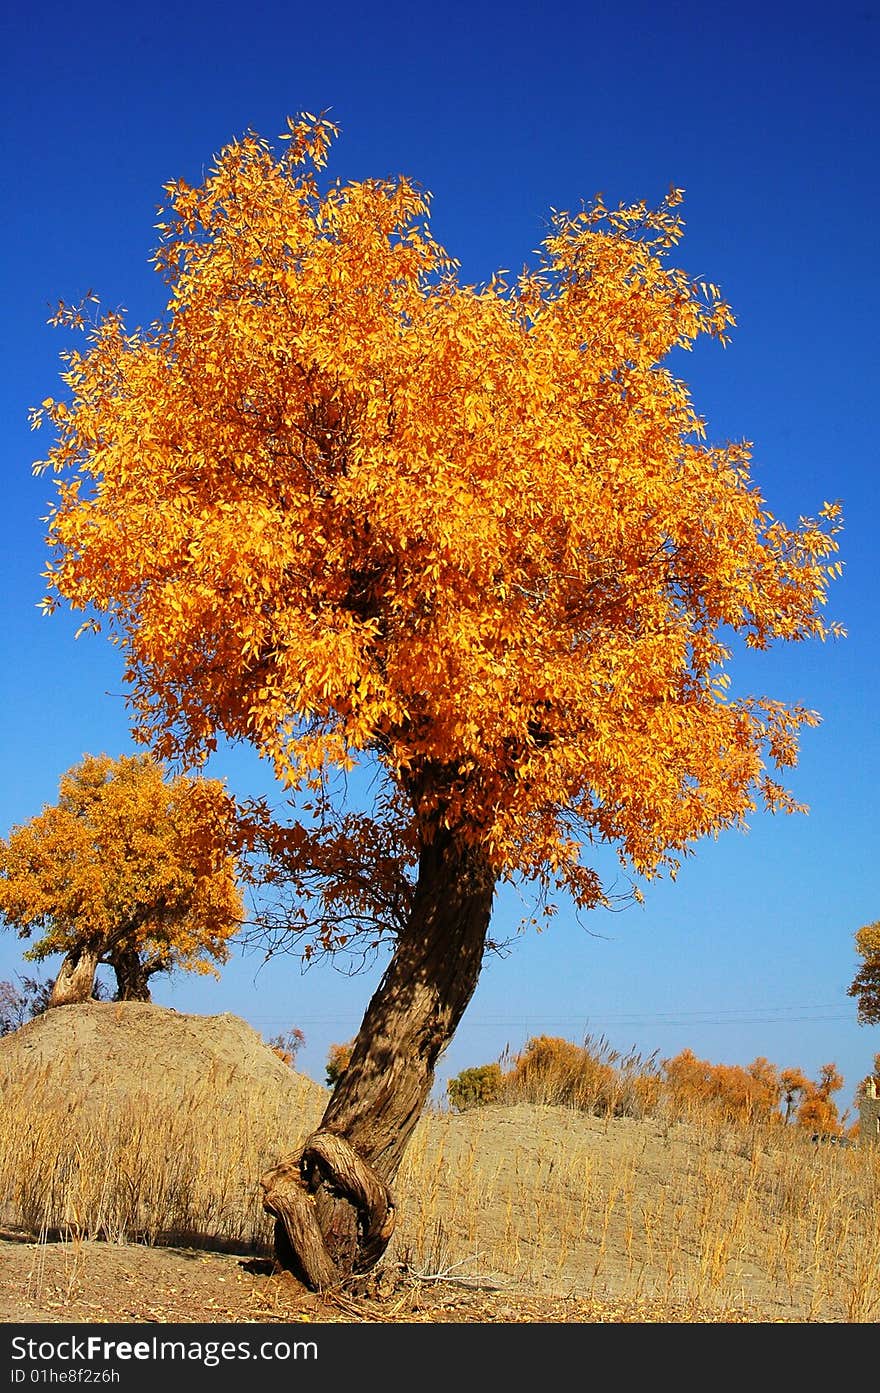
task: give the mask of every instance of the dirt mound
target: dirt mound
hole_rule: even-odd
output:
[[[59,1095],[93,1099],[96,1107],[104,1108],[145,1095],[171,1103],[209,1082],[220,1106],[232,1109],[257,1100],[271,1111],[301,1110],[305,1102],[316,1108],[327,1090],[287,1066],[253,1028],[240,1018],[228,1013],[212,1016],[191,1015],[143,1002],[106,1003],[92,1002],[54,1007],[0,1040],[0,1085],[32,1078]]]
[[[92,1003],[55,1008],[0,1042],[0,1321],[422,1321],[861,1321],[879,1319],[874,1148],[816,1148],[792,1129],[735,1128],[716,1118],[615,1117],[538,1104],[492,1105],[457,1114],[427,1109],[420,1119],[395,1181],[399,1223],[386,1256],[389,1272],[404,1272],[412,1288],[381,1309],[318,1305],[271,1262],[273,1232],[258,1178],[318,1126],[329,1095],[319,1085],[285,1065],[255,1031],[236,1015],[191,1016],[149,1004]],[[593,1301],[613,1303],[597,1315]]]

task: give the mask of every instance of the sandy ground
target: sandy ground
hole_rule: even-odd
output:
[[[743,1241],[735,1287],[697,1304],[674,1263],[700,1262],[701,1229],[713,1226],[713,1184],[726,1193],[755,1174],[756,1158],[722,1146],[702,1155],[687,1129],[625,1118],[601,1119],[564,1109],[522,1106],[425,1115],[410,1145],[410,1153],[435,1158],[423,1172],[401,1170],[396,1189],[402,1218],[371,1295],[311,1294],[272,1261],[270,1249],[217,1251],[218,1245],[119,1243],[81,1240],[37,1242],[17,1224],[13,1205],[0,1214],[0,1323],[89,1323],[460,1322],[523,1323],[622,1322],[777,1323],[846,1320],[845,1309],[826,1301],[819,1315],[765,1272]],[[55,1010],[0,1040],[0,1085],[35,1070],[54,1079],[59,1099],[75,1095],[81,1112],[109,1108],[144,1091],[172,1100],[195,1079],[215,1078],[224,1108],[262,1106],[301,1120],[304,1135],[318,1122],[327,1091],[284,1065],[248,1025],[235,1016],[195,1017],[140,1003],[94,1003]],[[595,1208],[571,1215],[586,1193],[596,1194]],[[435,1229],[425,1263],[427,1215]],[[431,1174],[435,1194],[411,1176]],[[843,1163],[836,1156],[820,1159],[825,1166]],[[411,1259],[420,1242],[421,1263]]]

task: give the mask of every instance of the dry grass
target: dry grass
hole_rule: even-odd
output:
[[[487,1272],[493,1281],[543,1291],[636,1300],[647,1297],[707,1311],[748,1307],[770,1319],[873,1321],[880,1317],[880,1231],[875,1220],[880,1200],[880,1148],[826,1148],[776,1128],[734,1129],[712,1123],[596,1118],[571,1110],[521,1105],[472,1111],[466,1136],[454,1116],[424,1118],[398,1183],[407,1196],[400,1239],[412,1243],[416,1263],[425,1268]],[[511,1144],[499,1149],[497,1135],[507,1130]]]
[[[598,1116],[567,1105],[531,1102],[425,1114],[416,1131],[397,1181],[401,1221],[391,1254],[423,1283],[454,1278],[515,1293],[664,1301],[680,1310],[752,1310],[754,1319],[871,1322],[880,1318],[880,1226],[880,1148],[813,1146],[805,1135],[776,1126],[731,1127],[708,1115],[689,1118]],[[318,1123],[322,1099],[304,1078],[302,1108],[293,1120],[254,1103],[245,1110],[223,1111],[224,1081],[219,1071],[181,1096],[134,1096],[115,1112],[94,1098],[59,1092],[57,1075],[36,1072],[6,1084],[0,1127],[0,1213],[5,1224],[36,1236],[68,1238],[73,1272],[79,1243],[95,1239],[112,1242],[182,1243],[258,1253],[270,1251],[271,1229],[256,1183],[260,1173]]]
[[[35,1071],[4,1085],[4,1110],[0,1122],[0,1215],[5,1223],[33,1234],[114,1241],[217,1243],[257,1252],[269,1244],[272,1229],[260,1203],[256,1179],[277,1156],[278,1140],[289,1129],[289,1118],[253,1099],[247,1106],[224,1111],[225,1072],[218,1068],[182,1094],[170,1087],[165,1098],[153,1092],[129,1096],[119,1109],[90,1090],[86,1095],[59,1092],[57,1070]],[[321,1107],[312,1082],[301,1075],[302,1101],[294,1110],[305,1127],[318,1121]]]

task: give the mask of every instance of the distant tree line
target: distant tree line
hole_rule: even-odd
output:
[[[845,1081],[833,1063],[824,1065],[815,1081],[799,1068],[780,1069],[762,1056],[746,1066],[709,1063],[687,1049],[659,1063],[654,1056],[646,1059],[634,1052],[624,1056],[610,1048],[605,1040],[588,1037],[582,1046],[558,1037],[533,1037],[509,1063],[491,1062],[464,1070],[446,1084],[449,1102],[457,1112],[483,1105],[523,1102],[568,1106],[600,1115],[645,1117],[664,1110],[680,1117],[706,1109],[730,1123],[755,1121],[793,1125],[822,1135],[844,1136],[848,1114],[841,1116],[834,1097]],[[880,1080],[880,1054],[875,1059],[876,1074]]]

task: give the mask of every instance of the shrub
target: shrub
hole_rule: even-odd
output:
[[[331,1044],[328,1053],[325,1069],[326,1084],[330,1088],[334,1088],[347,1067],[349,1062],[354,1044],[354,1039],[345,1044]]]
[[[582,1046],[558,1037],[538,1036],[528,1040],[522,1052],[514,1057],[510,1068],[505,1070],[498,1064],[488,1064],[464,1071],[446,1086],[450,1102],[458,1110],[491,1102],[514,1103],[522,1102],[568,1106],[585,1112],[642,1117],[654,1111],[660,1098],[661,1084],[653,1058],[645,1059],[634,1052],[625,1056],[610,1048],[604,1038],[587,1037]]]
[[[836,1137],[843,1134],[847,1116],[841,1119],[832,1096],[843,1084],[834,1064],[822,1066],[819,1082],[812,1082],[798,1069],[779,1070],[762,1056],[747,1066],[713,1065],[687,1049],[658,1066],[653,1055],[645,1059],[634,1050],[625,1056],[610,1047],[604,1038],[587,1037],[581,1046],[562,1038],[543,1035],[531,1038],[506,1070],[502,1064],[487,1064],[463,1071],[446,1085],[450,1104],[459,1111],[493,1102],[565,1106],[596,1115],[644,1118],[663,1110],[671,1118],[711,1117],[722,1125],[768,1124],[776,1127],[792,1121],[798,1128]],[[880,1076],[880,1055],[875,1062]]]
[[[500,1063],[490,1063],[465,1070],[447,1083],[447,1092],[451,1105],[460,1112],[470,1108],[496,1102],[501,1098],[504,1082]]]
[[[35,1018],[47,1010],[55,979],[45,981],[25,976],[18,978],[20,987],[7,980],[0,981],[0,1037],[14,1032],[28,1021]],[[96,978],[92,991],[91,1000],[107,1001],[109,994],[103,982]]]
[[[588,1036],[580,1046],[561,1038],[542,1036],[529,1039],[521,1054],[515,1057],[512,1070],[505,1081],[505,1096],[511,1100],[569,1106],[585,1112],[610,1115],[644,1116],[657,1105],[660,1089],[653,1057],[647,1060],[634,1051],[626,1056],[611,1048],[605,1038]]]
[[[802,1079],[789,1072],[784,1083],[775,1067],[760,1057],[747,1067],[712,1064],[695,1056],[692,1051],[687,1049],[663,1063],[666,1089],[674,1111],[681,1114],[709,1110],[725,1122],[781,1121],[780,1106],[783,1097],[789,1098],[802,1087]]]

